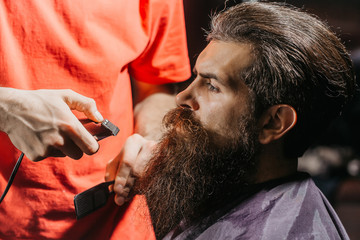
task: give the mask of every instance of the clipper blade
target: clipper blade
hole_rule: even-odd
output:
[[[119,128],[112,123],[107,119],[105,119],[100,123],[95,122],[89,119],[79,119],[80,121],[87,130],[99,141],[107,137],[112,136],[116,136],[120,130],[119,129]]]

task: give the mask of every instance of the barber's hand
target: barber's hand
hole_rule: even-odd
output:
[[[97,122],[104,120],[97,110],[95,102],[93,99],[83,96],[71,90],[22,90],[7,88],[1,88],[1,94],[6,94],[7,98],[1,100],[0,107],[5,116],[1,117],[1,130],[7,133],[12,143],[28,157],[31,161],[38,161],[50,156],[68,156],[74,159],[79,159],[85,153],[89,155],[96,153],[99,147],[97,142],[74,115],[71,110],[76,110],[84,113],[90,119]]]
[[[147,163],[150,159],[152,155],[152,152],[157,142],[148,140],[138,134],[133,134],[135,135],[130,136],[125,143],[123,148],[118,156],[109,162],[106,169],[105,180],[110,181],[115,179],[115,181],[113,189],[115,193],[115,203],[120,206],[124,204],[130,198],[129,194],[131,190],[134,185],[136,178],[140,176],[143,172]]]

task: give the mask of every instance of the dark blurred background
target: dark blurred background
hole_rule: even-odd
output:
[[[336,210],[348,233],[351,239],[360,239],[360,229],[359,225],[360,217],[360,95],[357,94],[351,104],[349,104],[341,117],[335,120],[326,133],[318,143],[307,151],[302,158],[299,159],[299,170],[309,172],[317,185],[324,193]],[[355,69],[357,73],[357,81],[359,86],[360,80],[360,0],[288,0],[286,1],[270,1],[273,2],[285,2],[303,9],[308,12],[316,15],[327,23],[342,41],[347,48],[353,60]],[[184,0],[185,18],[187,31],[189,55],[191,66],[193,67],[198,55],[206,45],[205,30],[209,30],[209,24],[210,16],[214,13],[222,10],[226,7],[230,7],[243,1],[237,0]],[[184,88],[190,83],[191,79],[180,88]]]
[[[327,22],[332,29],[343,41],[350,52],[360,49],[360,0],[288,0],[286,1],[268,1],[271,2],[285,2],[303,9],[308,12],[315,14]],[[209,25],[210,15],[215,12],[223,10],[225,6],[229,7],[242,2],[241,0],[184,0],[185,16],[187,26],[189,54],[192,65],[196,59],[197,54],[206,46],[205,35],[202,29],[209,30]]]

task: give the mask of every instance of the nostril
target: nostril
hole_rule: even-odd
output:
[[[192,107],[187,104],[180,104],[180,107],[185,108],[192,109],[190,108]]]

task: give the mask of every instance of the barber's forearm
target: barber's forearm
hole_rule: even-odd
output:
[[[165,113],[176,106],[175,99],[175,95],[171,94],[159,92],[160,93],[155,93],[147,97],[143,100],[137,104],[134,110],[135,118],[135,132],[140,134],[146,138],[153,140],[158,140],[161,136],[163,131],[162,124],[162,120]]]
[[[12,98],[15,94],[16,89],[9,88],[5,87],[0,87],[0,131],[2,131],[6,132],[7,125],[8,119],[9,109],[11,104],[10,103]]]

